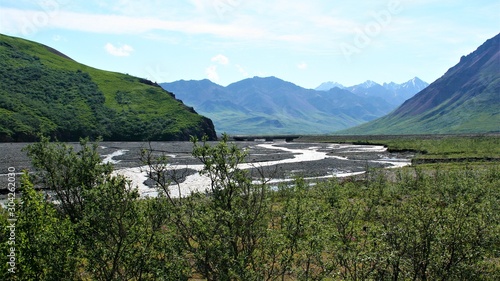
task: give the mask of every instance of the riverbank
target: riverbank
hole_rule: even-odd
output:
[[[248,154],[246,161],[240,168],[249,170],[250,174],[254,176],[254,180],[259,180],[260,175],[274,182],[282,182],[298,177],[312,179],[324,179],[362,173],[368,169],[373,168],[395,167],[409,165],[412,154],[406,153],[390,153],[384,146],[322,143],[294,142],[277,141],[273,142],[264,142],[253,141],[249,142],[234,142],[239,148],[247,150]],[[145,175],[145,168],[140,157],[142,149],[152,149],[155,156],[166,155],[172,172],[172,182],[177,184],[171,188],[178,190],[181,185],[181,196],[188,194],[192,190],[202,190],[209,185],[208,179],[198,175],[198,171],[202,169],[201,163],[191,155],[193,144],[189,142],[101,142],[99,146],[99,151],[104,161],[112,163],[117,173],[127,176],[132,182],[132,186],[137,186],[143,195],[154,195],[156,191],[152,188]],[[15,143],[11,144],[1,143],[0,147],[4,153],[5,160],[0,162],[0,171],[7,171],[8,167],[15,167],[19,172],[25,169],[32,170],[29,159],[22,150],[27,144]],[[6,172],[0,172],[0,185],[6,187]],[[69,143],[77,148],[78,143]]]

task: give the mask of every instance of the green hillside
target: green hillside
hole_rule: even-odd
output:
[[[32,141],[40,133],[66,141],[77,140],[81,137],[94,137],[101,136],[106,140],[187,140],[190,135],[200,136],[206,134],[212,139],[216,137],[212,121],[196,113],[193,109],[186,106],[173,95],[150,81],[124,74],[95,69],[76,62],[52,48],[22,39],[0,35],[0,141]]]
[[[361,96],[340,88],[334,88],[327,91],[319,91],[303,88],[294,84],[275,77],[253,77],[236,82],[224,87],[207,80],[178,81],[160,84],[165,90],[174,92],[187,104],[194,107],[200,113],[211,118],[219,132],[224,132],[234,135],[243,135],[304,134],[319,134],[347,128],[358,125],[384,115],[391,111],[395,107],[380,97],[372,96]]]
[[[483,133],[500,132],[500,34],[487,41],[474,52],[461,58],[459,63],[450,69],[440,78],[388,115],[373,121],[338,133],[345,134],[432,134]]]

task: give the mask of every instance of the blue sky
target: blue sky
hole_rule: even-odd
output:
[[[440,77],[464,55],[469,54],[485,41],[500,32],[500,0],[359,0],[355,1],[323,0],[129,0],[102,1],[98,0],[0,0],[0,33],[36,41],[55,48],[81,63],[101,69],[131,74],[158,82],[171,82],[176,80],[209,79],[224,86],[242,79],[255,76],[275,76],[307,88],[313,88],[326,81],[334,81],[348,86],[371,80],[380,83],[392,81],[402,83],[416,76],[430,83]]]

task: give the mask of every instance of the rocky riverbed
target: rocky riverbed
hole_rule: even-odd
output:
[[[370,168],[387,168],[404,166],[410,164],[411,154],[395,153],[390,153],[382,146],[316,143],[278,142],[256,142],[234,142],[237,146],[248,151],[248,156],[245,163],[241,164],[240,168],[249,170],[256,181],[260,179],[262,174],[269,182],[285,182],[297,176],[312,180],[353,175],[362,173]],[[98,148],[104,162],[109,162],[113,164],[117,173],[129,177],[134,186],[138,186],[141,194],[153,196],[157,193],[145,176],[143,164],[140,159],[141,149],[153,149],[156,156],[162,154],[168,156],[170,174],[176,185],[172,187],[172,192],[182,196],[196,190],[201,191],[205,190],[209,184],[208,178],[200,176],[198,172],[202,167],[201,163],[191,155],[193,144],[189,142],[102,142]],[[7,176],[9,167],[13,167],[18,174],[24,169],[33,171],[28,157],[22,149],[27,143],[0,143],[0,189],[5,196],[7,192]],[[77,143],[70,144],[78,147]]]

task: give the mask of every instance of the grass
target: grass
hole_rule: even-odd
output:
[[[491,161],[496,162],[500,162],[500,134],[490,134],[488,135],[397,135],[383,136],[379,135],[365,136],[310,136],[302,137],[297,141],[302,141],[311,142],[315,141],[322,142],[334,142],[360,144],[374,144],[386,146],[390,152],[417,152],[413,162],[415,164],[438,163],[436,162],[445,163],[468,162],[467,163]]]
[[[189,135],[213,134],[213,130],[207,126],[207,120],[153,82],[126,74],[99,70],[74,61],[46,46],[25,40],[0,34],[0,83],[5,86],[0,91],[0,139],[9,140],[31,140],[39,133],[57,137],[61,140],[76,140],[80,137],[100,135],[108,140],[142,140],[148,138],[160,140],[189,139]]]

